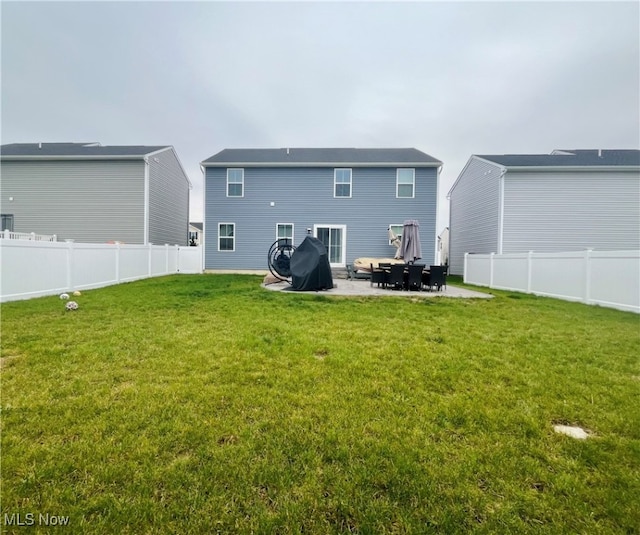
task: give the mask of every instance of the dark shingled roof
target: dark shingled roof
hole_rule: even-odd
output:
[[[478,157],[496,163],[505,167],[585,167],[610,166],[640,166],[640,150],[630,149],[621,150],[573,149],[571,150],[557,150],[548,155],[542,154],[490,155],[475,155]]]
[[[163,146],[102,146],[98,143],[15,143],[0,146],[0,153],[1,157],[22,157],[27,158],[36,157],[142,157],[148,154],[171,147],[167,145]]]
[[[283,148],[279,149],[225,149],[202,162],[203,166],[212,165],[309,165],[315,164],[324,165],[354,165],[358,164],[369,165],[406,165],[439,166],[442,162],[414,148],[369,148],[365,149],[357,148]]]

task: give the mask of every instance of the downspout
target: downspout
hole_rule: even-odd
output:
[[[202,222],[203,226],[201,240],[201,251],[202,255],[201,260],[201,266],[203,273],[205,269],[206,243],[206,234],[207,236],[206,227],[206,188],[206,168],[200,163],[200,167],[203,177],[202,188],[203,186],[202,203],[202,215],[203,213]]]
[[[437,228],[438,223],[440,210],[439,211],[440,202],[439,204],[440,181],[440,177],[443,165],[439,165],[437,169],[436,176],[436,202],[435,225],[435,232],[434,257],[434,263],[438,261],[438,239],[439,241],[438,226]]]
[[[149,198],[150,166],[149,161],[147,155],[144,158],[145,169],[144,170],[144,211],[143,230],[144,234],[143,239],[143,244],[148,246],[149,240]]]
[[[504,214],[504,177],[506,173],[506,168],[502,168],[499,178],[499,212],[498,233],[497,254],[503,254],[503,236]]]

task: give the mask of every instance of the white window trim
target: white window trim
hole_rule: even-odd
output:
[[[396,198],[415,198],[415,168],[398,168],[396,172]],[[408,170],[412,171],[412,196],[399,196],[399,188],[400,184],[399,179],[400,171]],[[403,185],[407,185],[404,182]]]
[[[226,253],[235,252],[236,236],[236,224],[232,222],[218,222],[218,233],[217,246],[218,252]],[[220,229],[221,225],[233,225],[233,236],[221,236]],[[233,241],[233,247],[231,250],[227,249],[220,249],[220,242],[221,238],[229,239],[230,237]]]
[[[226,173],[226,196],[234,198],[244,198],[244,168],[227,168]],[[242,184],[242,195],[229,195],[229,185],[232,184],[238,184]],[[242,179],[241,182],[232,182],[230,184],[229,178],[229,171],[241,171],[242,175]]]
[[[404,225],[402,224],[392,224],[388,225],[388,228],[395,227],[400,227],[400,232],[399,236],[403,235],[402,234],[403,229]],[[392,246],[393,244],[389,238],[389,245]]]
[[[276,223],[275,230],[276,236],[276,240],[281,239],[279,236],[278,231],[279,226],[284,226],[286,225],[291,226],[291,236],[292,244],[295,234],[295,228],[294,223]]]
[[[353,188],[353,175],[352,168],[334,168],[334,186],[333,190],[334,198],[352,198]],[[348,196],[340,196],[336,195],[336,188],[338,184],[345,184],[344,182],[338,183],[337,180],[337,172],[345,170],[349,171],[349,181],[348,183],[350,187]]]

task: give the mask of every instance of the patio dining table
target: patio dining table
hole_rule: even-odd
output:
[[[403,290],[409,290],[409,266],[414,265],[421,265],[419,264],[402,264],[404,269],[403,272]],[[427,266],[423,266],[421,278],[422,284],[420,290],[426,284],[428,284],[429,280],[430,271]],[[391,273],[391,264],[386,264],[382,263],[378,265],[378,269],[384,271],[388,278]]]

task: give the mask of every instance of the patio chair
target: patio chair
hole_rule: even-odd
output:
[[[382,284],[382,288],[386,288],[387,280],[387,272],[382,269],[378,268],[374,268],[373,264],[370,264],[371,268],[371,276],[370,283],[371,287],[376,282],[379,288]]]
[[[388,286],[395,290],[400,289],[400,290],[404,289],[404,276],[405,266],[402,264],[392,264],[390,267],[389,277],[388,282]]]
[[[422,273],[425,265],[415,264],[410,264],[408,267],[408,280],[407,284],[408,290],[422,290]]]
[[[346,264],[347,276],[347,280],[354,280],[358,279],[363,280],[368,280],[372,277],[370,273],[361,273],[355,270],[354,269],[352,264]]]
[[[443,286],[446,287],[446,266],[430,266],[429,286],[432,288],[436,286],[439,292]]]

